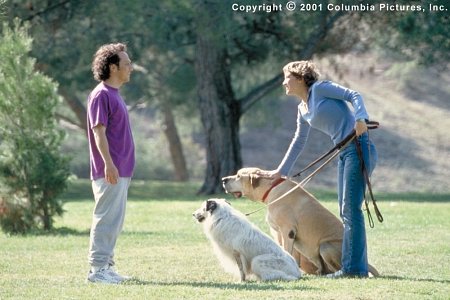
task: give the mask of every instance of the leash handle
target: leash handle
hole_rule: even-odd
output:
[[[365,164],[361,145],[358,140],[359,139],[355,139],[355,142],[358,155],[361,163],[361,167],[364,178],[368,188],[369,192],[374,208],[378,220],[381,224],[384,220],[384,219],[376,203],[375,197],[374,197],[370,180],[367,169]],[[369,221],[370,228],[374,228],[374,224],[373,219],[370,212],[368,204],[368,201],[364,195],[365,200],[365,204]]]
[[[376,200],[373,194],[370,178],[365,167],[364,160],[362,160],[362,162],[364,169],[364,175],[366,178],[368,188],[372,201],[374,207],[375,213],[379,222],[381,223],[385,220],[384,219],[377,205]],[[376,121],[366,121],[369,130],[378,128],[380,125],[380,123]],[[362,157],[362,152],[361,155]],[[372,223],[373,225],[373,220]]]
[[[364,200],[366,201],[364,201],[367,213],[368,219],[369,224],[370,228],[374,228],[374,222],[371,214],[370,211],[367,199]]]
[[[366,121],[366,124],[369,130],[375,129],[379,128],[380,124],[379,122],[375,121]]]

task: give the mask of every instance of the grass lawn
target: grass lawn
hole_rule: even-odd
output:
[[[249,282],[243,283],[223,272],[212,252],[212,248],[191,214],[207,198],[195,196],[198,185],[194,183],[185,184],[135,181],[131,187],[124,230],[116,246],[116,262],[120,273],[133,276],[133,281],[117,286],[86,283],[89,233],[93,203],[89,182],[80,180],[73,183],[65,196],[65,215],[56,222],[56,229],[51,232],[38,232],[25,236],[10,236],[0,233],[0,299],[217,299],[432,299],[450,299],[450,195],[400,194],[384,194],[376,192],[385,221],[381,224],[376,221],[374,229],[368,228],[369,260],[382,274],[380,278],[332,280],[316,276],[305,276],[296,282]],[[336,213],[337,203],[332,192],[312,191],[327,208]],[[261,205],[244,199],[232,200],[233,206],[244,212],[252,211]],[[267,232],[264,211],[249,216],[250,220]]]

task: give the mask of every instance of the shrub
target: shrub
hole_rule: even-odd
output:
[[[68,159],[60,153],[60,146],[64,135],[62,130],[58,128],[55,113],[56,106],[61,100],[57,93],[57,84],[47,77],[34,69],[34,59],[28,56],[31,49],[31,39],[28,35],[26,27],[21,27],[16,20],[13,30],[4,23],[0,38],[0,107],[0,173],[0,197],[2,204],[0,212],[0,223],[4,231],[13,233],[24,232],[30,229],[41,227],[47,230],[52,228],[53,216],[63,214],[62,202],[57,199],[58,195],[66,188],[69,171]]]

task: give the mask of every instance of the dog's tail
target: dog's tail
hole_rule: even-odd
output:
[[[369,273],[374,277],[378,277],[379,275],[379,273],[375,267],[369,264],[368,266],[369,270]]]

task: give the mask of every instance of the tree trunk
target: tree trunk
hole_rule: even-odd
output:
[[[49,208],[44,204],[42,208],[43,210],[42,220],[43,222],[43,229],[47,231],[51,230],[52,228],[52,219],[49,212]]]
[[[176,181],[187,181],[189,178],[188,172],[184,155],[181,141],[179,137],[171,108],[167,102],[162,101],[161,106],[163,112],[164,118],[164,126],[163,131],[169,144],[169,149],[174,169],[174,176]]]
[[[241,116],[239,103],[234,97],[231,85],[230,72],[230,67],[227,61],[226,47],[221,44],[220,37],[215,36],[211,29],[217,24],[217,20],[212,17],[217,14],[210,10],[215,9],[211,3],[207,5],[201,0],[201,15],[197,29],[195,67],[197,83],[198,100],[202,124],[205,131],[205,140],[207,164],[204,183],[198,194],[213,194],[223,192],[221,178],[235,173],[242,165],[239,135],[239,121]]]
[[[87,134],[87,112],[86,108],[80,100],[74,96],[69,93],[69,92],[62,88],[61,89],[60,87],[59,92],[63,97],[63,98],[66,102],[72,111],[73,111],[77,118],[77,121],[71,123],[81,129]]]
[[[204,0],[198,0],[196,8],[198,12],[196,20],[197,35],[196,40],[196,51],[195,64],[199,105],[203,125],[205,130],[207,163],[205,180],[198,194],[214,194],[222,191],[221,177],[236,173],[242,165],[239,136],[239,121],[241,116],[251,106],[269,92],[281,84],[283,78],[282,74],[277,75],[264,84],[256,88],[239,101],[235,99],[231,85],[230,67],[227,61],[227,52],[226,37],[216,34],[222,30],[214,30],[225,22],[217,12],[222,11],[217,3]],[[317,31],[310,35],[303,51],[298,54],[300,58],[309,59],[339,18],[346,13],[340,12],[331,15],[326,12],[321,17],[321,22],[317,27]]]

